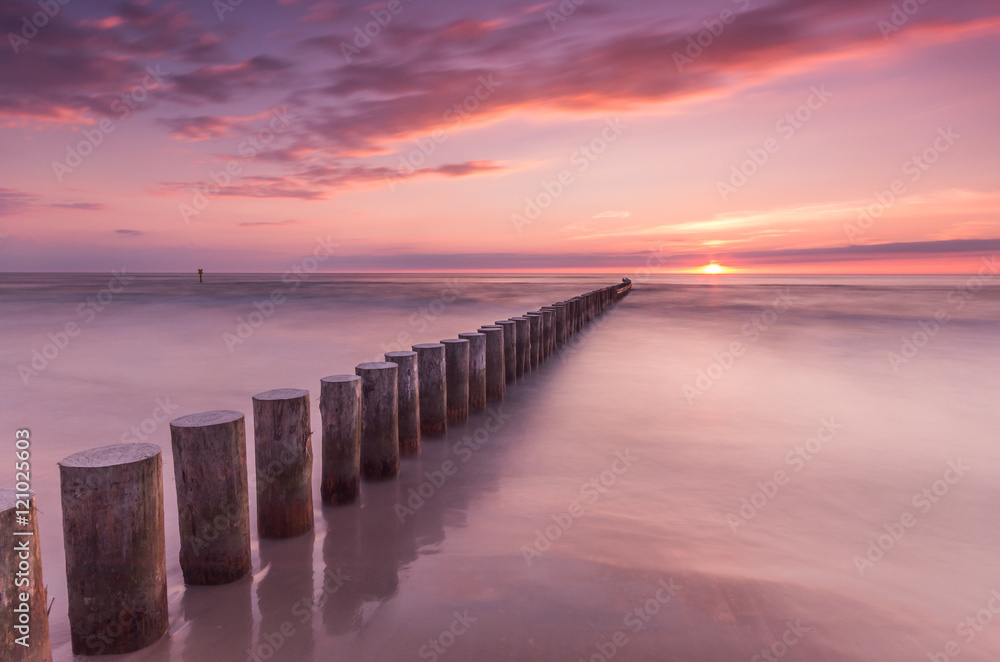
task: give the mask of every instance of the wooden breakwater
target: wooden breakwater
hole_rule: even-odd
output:
[[[506,392],[630,292],[630,282],[605,287],[436,343],[415,345],[410,352],[387,352],[384,362],[358,364],[353,375],[335,375],[321,379],[321,497],[324,505],[343,506],[357,502],[363,481],[389,480],[398,475],[401,458],[418,454],[422,437],[445,434],[449,423],[458,423],[504,397]],[[168,629],[162,462],[160,447],[152,444],[117,444],[76,453],[59,462],[72,653],[86,655],[135,652],[157,641]],[[225,584],[251,573],[249,496],[244,414],[234,411],[207,411],[176,418],[170,425],[184,583],[194,585]],[[252,396],[258,535],[262,538],[291,538],[313,530],[312,472],[313,468],[308,390],[276,389]],[[29,653],[4,647],[5,660],[51,660],[44,592],[32,603],[36,637]],[[13,534],[13,506],[3,500],[2,535]],[[0,555],[2,577],[15,576],[19,558]],[[36,539],[32,568],[41,587],[41,568]]]

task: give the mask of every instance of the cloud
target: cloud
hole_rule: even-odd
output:
[[[106,205],[101,203],[83,202],[77,203],[52,203],[49,207],[89,211],[102,211],[110,208]]]
[[[42,120],[58,124],[86,122],[85,115],[112,116],[111,102],[133,87],[142,83],[147,65],[168,59],[197,64],[219,61],[222,57],[221,40],[205,30],[174,2],[154,10],[147,3],[122,2],[107,16],[74,21],[71,17],[75,8],[63,9],[30,39],[14,48],[10,43],[0,50],[0,125],[26,120]],[[5,0],[0,6],[0,34],[21,34],[23,17],[38,13],[39,5],[25,0]]]
[[[408,174],[401,174],[395,169],[382,166],[349,165],[320,165],[310,166],[295,173],[282,176],[247,176],[234,183],[220,189],[218,195],[232,197],[271,198],[289,198],[305,200],[320,200],[328,198],[331,193],[361,185],[379,183],[387,186],[406,179],[436,175],[451,177],[464,177],[480,173],[505,170],[504,166],[491,161],[468,161],[460,163],[420,169]],[[167,192],[183,191],[192,192],[199,186],[204,186],[205,182],[196,183],[184,182],[167,182],[162,184]]]
[[[141,236],[145,234],[144,232],[130,229],[118,229],[113,231],[118,234],[130,237],[136,237]]]
[[[37,197],[11,188],[0,188],[0,216],[11,215],[19,212],[25,207],[36,201]]]
[[[170,93],[198,101],[209,101],[219,103],[229,101],[253,91],[258,90],[278,80],[283,80],[292,67],[290,63],[270,55],[258,55],[234,64],[223,64],[198,68],[190,72],[173,76]]]
[[[280,221],[270,221],[248,222],[237,223],[239,227],[252,227],[275,226],[279,226],[300,225],[305,223],[303,221],[292,219],[288,219]]]

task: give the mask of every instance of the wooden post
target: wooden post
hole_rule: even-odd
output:
[[[482,333],[461,333],[458,338],[469,341],[469,410],[474,411],[485,411],[486,407],[486,336]]]
[[[479,332],[485,335],[486,339],[486,396],[489,401],[499,401],[505,398],[506,373],[506,363],[504,353],[504,332],[502,327],[498,326],[480,327]]]
[[[390,362],[361,363],[356,368],[356,372],[361,378],[362,397],[361,404],[362,431],[361,436],[361,476],[367,480],[381,480],[396,477],[399,471],[398,407],[397,387],[398,377],[398,365]]]
[[[543,344],[544,358],[548,357],[555,351],[556,341],[556,309],[553,307],[543,307],[541,311],[543,315],[545,340]]]
[[[169,625],[166,578],[162,464],[161,449],[152,444],[120,444],[80,452],[59,461],[70,628],[73,653],[79,655],[122,654],[134,652],[153,644],[165,634]]]
[[[411,347],[418,355],[419,393],[420,400],[421,432],[425,435],[443,435],[447,428],[447,391],[445,346],[440,343],[426,343]]]
[[[450,339],[441,341],[445,348],[446,360],[446,382],[447,414],[448,422],[463,422],[468,419],[469,403],[469,373],[470,341],[463,339]]]
[[[0,546],[0,604],[0,659],[16,662],[52,662],[47,609],[47,590],[43,578],[35,501],[33,493],[0,488],[0,536],[3,542]]]
[[[330,505],[350,504],[356,501],[360,495],[361,400],[362,396],[361,378],[356,375],[335,375],[321,379],[320,411],[322,422],[322,462],[321,495],[323,503]]]
[[[170,423],[180,532],[180,563],[186,584],[199,585],[227,584],[239,579],[251,572],[249,508],[244,415],[235,411],[210,411],[177,418]]]
[[[253,403],[258,534],[260,538],[292,538],[313,530],[312,469],[313,459],[311,436],[309,391],[298,389],[277,389],[253,395]]]
[[[517,353],[517,346],[516,323],[509,320],[496,321],[496,325],[503,329],[504,340],[505,375],[507,384],[515,381],[517,377],[517,366],[518,362]]]
[[[529,321],[530,325],[530,341],[531,349],[529,357],[530,359],[530,367],[533,371],[537,369],[541,360],[542,330],[543,315],[538,312],[530,312],[525,315]]]
[[[516,317],[511,319],[516,325],[517,357],[517,377],[522,378],[525,372],[530,372],[530,355],[532,350],[531,346],[530,329],[530,320],[526,317]]]
[[[568,341],[568,308],[567,304],[558,303],[554,305],[556,312],[556,347],[561,347]]]
[[[398,421],[400,456],[418,455],[420,451],[421,438],[420,421],[418,369],[417,353],[412,351],[397,351],[384,354],[386,361],[397,364],[398,368],[397,394],[398,404]]]

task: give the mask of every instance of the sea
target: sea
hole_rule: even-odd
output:
[[[637,275],[631,292],[541,365],[508,387],[507,398],[436,438],[424,438],[420,456],[402,460],[399,479],[364,484],[358,504],[325,508],[320,501],[319,380],[418,343],[439,341],[618,281],[621,275],[481,275],[205,274],[115,274],[3,274],[0,278],[0,436],[0,487],[14,487],[14,431],[30,429],[31,466],[55,660],[71,659],[58,461],[78,451],[119,443],[148,442],[162,447],[170,627],[167,636],[145,649],[116,659],[143,661],[395,660],[595,662],[620,661],[995,662],[1000,655],[1000,281],[994,275],[868,276]],[[185,587],[179,564],[179,531],[168,419],[221,408],[246,414],[253,574],[225,587]],[[287,541],[257,539],[251,395],[275,388],[308,388],[312,402],[315,531]]]

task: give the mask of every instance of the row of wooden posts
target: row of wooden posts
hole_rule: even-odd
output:
[[[488,402],[503,400],[507,386],[532,370],[618,300],[620,285],[613,285],[437,343],[414,345],[413,351],[387,352],[384,362],[358,364],[354,375],[337,375],[321,379],[322,457],[321,499],[327,505],[351,504],[359,498],[361,481],[385,480],[398,475],[401,456],[418,455],[422,437],[444,434],[449,422],[464,422],[471,411],[485,411]],[[157,641],[168,630],[168,619],[161,449],[155,444],[113,445],[77,453],[59,461],[70,625],[73,654],[133,653]],[[181,417],[170,422],[180,535],[180,564],[186,585],[216,585],[236,581],[251,572],[248,483],[244,414],[234,411],[211,411]],[[253,396],[258,537],[287,539],[313,530],[312,455],[309,391],[281,388]],[[23,649],[4,637],[2,650],[14,653],[13,660],[51,660],[33,497],[30,518],[34,533],[30,559],[32,596],[29,619],[35,626],[30,648]],[[0,489],[0,522],[5,539],[15,528],[13,491]],[[3,605],[14,604],[7,594],[18,590],[12,581],[19,559],[0,555],[4,570]],[[5,622],[0,632],[12,632]]]

